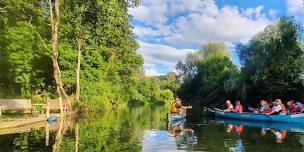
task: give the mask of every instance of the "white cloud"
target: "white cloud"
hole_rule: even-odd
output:
[[[287,3],[288,15],[294,16],[296,20],[301,21],[302,21],[302,22],[304,26],[304,4],[303,0],[288,0],[286,1]]]
[[[183,58],[188,54],[186,53],[194,51],[196,50],[188,49],[179,49],[169,46],[161,44],[152,44],[141,41],[139,41],[140,47],[138,51],[144,56],[145,64],[146,65],[164,65],[170,69],[173,70],[176,64],[179,60],[183,60]]]
[[[271,22],[265,18],[263,14],[260,14],[262,7],[258,7],[253,10],[245,10],[243,15],[242,13],[238,8],[227,6],[218,10],[217,15],[213,16],[203,13],[192,13],[185,17],[179,17],[173,25],[176,30],[176,34],[165,38],[166,42],[172,45],[179,44],[186,46],[200,45],[205,42],[209,40],[216,40],[223,41],[229,43],[237,42],[242,41],[246,41],[256,33],[264,29],[264,27]],[[254,20],[250,18],[257,18]],[[246,16],[250,14],[252,16]]]
[[[134,8],[130,10],[130,14],[134,16],[134,19],[154,27],[153,29],[141,26],[135,26],[135,33],[139,36],[153,36],[157,37],[162,36],[163,42],[176,47],[185,47],[189,46],[200,45],[208,40],[218,40],[230,43],[242,41],[246,41],[256,33],[260,31],[272,21],[265,16],[271,16],[272,18],[276,16],[277,12],[276,10],[272,9],[267,12],[263,13],[264,9],[263,5],[251,8],[239,8],[235,6],[226,5],[221,8],[219,8],[213,0],[206,0],[202,1],[198,0],[155,0],[151,1],[147,0],[143,0],[143,4],[138,8]],[[170,22],[166,21],[170,20]]]
[[[145,75],[148,76],[155,76],[162,75],[164,74],[160,73],[154,68],[155,69],[146,69],[145,71]]]

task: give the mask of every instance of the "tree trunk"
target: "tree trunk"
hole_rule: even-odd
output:
[[[82,41],[78,40],[77,49],[78,52],[77,57],[77,62],[76,77],[76,92],[75,97],[78,102],[79,102],[80,94],[80,73],[81,57],[81,42]]]
[[[63,95],[64,98],[68,99],[68,96],[64,90],[61,78],[61,74],[58,62],[58,31],[60,18],[59,17],[59,0],[57,0],[53,3],[55,3],[55,14],[54,16],[53,9],[52,0],[49,0],[49,9],[50,19],[52,31],[52,58],[54,71],[54,75],[53,75],[55,80],[57,92],[60,98]]]

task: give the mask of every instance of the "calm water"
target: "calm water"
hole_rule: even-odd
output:
[[[85,115],[80,118],[69,118],[61,120],[54,124],[47,124],[43,123],[31,125],[32,128],[26,127],[16,130],[0,130],[0,152],[20,151],[61,151],[66,152],[77,151],[81,152],[85,151],[92,152],[106,151],[113,152],[132,151],[130,152],[142,151],[153,152],[162,151],[166,152],[175,151],[200,151],[223,152],[236,151],[234,152],[251,151],[253,152],[258,151],[287,151],[289,152],[304,151],[304,132],[304,126],[295,125],[279,124],[255,123],[243,121],[227,120],[203,117],[198,111],[188,111],[187,120],[168,124],[166,122],[166,113],[169,108],[163,107],[151,107],[147,106],[138,108],[127,108],[112,112],[92,116]]]

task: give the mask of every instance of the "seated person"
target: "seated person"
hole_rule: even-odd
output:
[[[243,108],[240,101],[238,100],[236,100],[235,109],[234,107],[234,112],[241,113],[243,112]]]
[[[258,110],[257,112],[260,113],[269,113],[271,111],[270,106],[267,101],[263,100],[260,101],[260,106],[261,106]]]
[[[193,107],[191,106],[182,106],[181,104],[181,100],[178,98],[177,97],[173,103],[171,103],[171,105],[170,112],[173,113],[187,112],[186,111],[186,109],[190,109]]]
[[[289,101],[287,103],[287,109],[288,113],[296,113],[297,111],[297,107],[293,100]]]
[[[275,102],[275,104],[272,108],[271,112],[267,113],[267,115],[273,114],[274,115],[279,115],[286,114],[286,112],[287,112],[285,107],[281,100],[280,99],[276,99]]]
[[[230,101],[231,100],[226,100],[226,106],[227,108],[223,111],[226,112],[233,112],[234,110],[234,108]]]
[[[301,112],[301,114],[304,110],[304,104],[300,103],[301,102],[296,102],[295,104],[296,108],[296,112]]]

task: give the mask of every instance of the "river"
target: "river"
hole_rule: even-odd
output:
[[[166,118],[167,107],[157,107],[145,106],[134,108],[124,108],[114,111],[94,115],[90,114],[84,114],[76,118],[68,118],[59,120],[53,124],[44,123],[35,125],[31,128],[27,128],[9,132],[0,131],[0,152],[20,151],[30,152],[35,151],[56,151],[69,152],[74,151],[85,152],[98,152],[102,151],[117,152],[122,152],[127,151],[134,152],[138,151],[155,152],[186,151],[227,152],[231,151],[236,152],[241,152],[246,151],[250,152],[263,151],[276,152],[281,151],[288,152],[304,151],[304,128],[289,126],[285,128],[278,124],[268,124],[247,122],[231,120],[218,119],[210,117],[203,117],[198,110],[190,110],[185,121],[176,122],[167,125]]]

